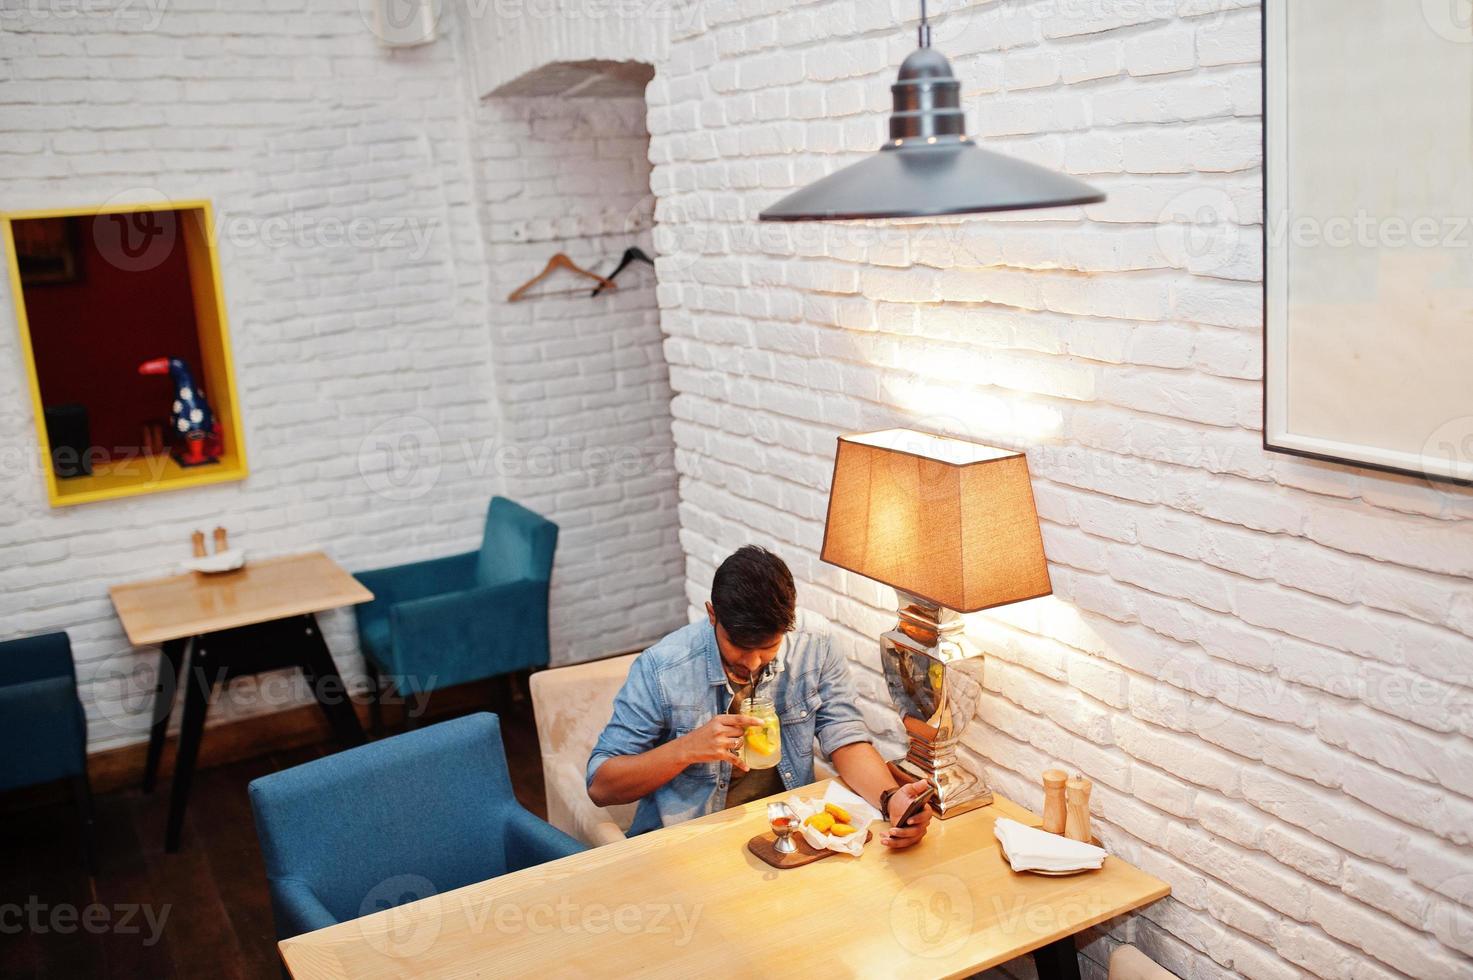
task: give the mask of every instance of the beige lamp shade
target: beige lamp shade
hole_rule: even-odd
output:
[[[1025,455],[902,428],[839,437],[821,559],[958,612],[970,612],[1052,593]]]

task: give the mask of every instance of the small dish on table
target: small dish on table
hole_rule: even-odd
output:
[[[245,551],[239,548],[234,548],[208,555],[187,559],[181,564],[184,570],[207,574],[218,574],[237,570],[245,565]]]
[[[993,831],[1004,857],[1015,873],[1025,872],[1055,877],[1066,876],[1099,869],[1108,855],[1104,849],[1095,844],[1074,840],[1000,816],[994,823]]]

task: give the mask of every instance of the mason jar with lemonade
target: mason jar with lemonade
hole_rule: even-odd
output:
[[[749,769],[767,769],[776,766],[781,757],[781,741],[780,726],[774,704],[769,697],[748,698],[742,702],[741,713],[762,720],[762,725],[747,727],[744,738],[743,760]]]

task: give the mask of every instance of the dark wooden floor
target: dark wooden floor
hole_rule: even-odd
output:
[[[151,796],[132,789],[99,796],[95,801],[98,874],[88,877],[79,854],[76,807],[63,803],[0,815],[0,978],[165,978],[225,980],[280,977],[270,905],[246,789],[250,780],[333,752],[328,744],[269,755],[196,773],[179,853],[162,852],[169,789],[165,783]],[[513,785],[522,804],[541,817],[546,815],[540,756],[530,703],[501,696],[488,708],[500,714]]]

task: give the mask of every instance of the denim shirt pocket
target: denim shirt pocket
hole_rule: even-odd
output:
[[[690,764],[667,784],[682,797],[690,799],[707,796],[716,785],[720,774],[720,763],[714,762]],[[684,706],[672,705],[670,709],[671,735],[672,740],[682,737],[706,724],[714,715],[710,707]]]
[[[782,734],[783,755],[795,778],[801,781],[811,781],[817,711],[821,703],[820,695],[811,688],[805,690],[800,687],[789,691],[787,698],[778,711]]]

